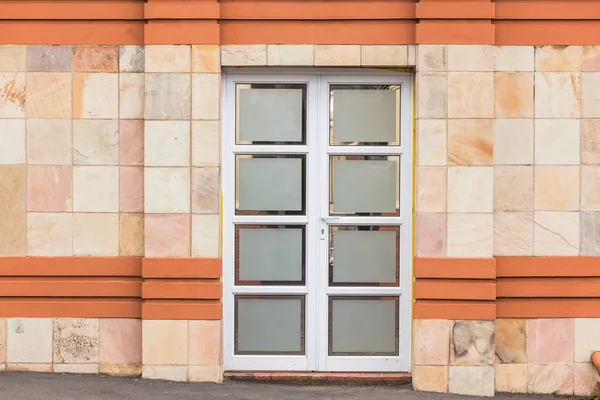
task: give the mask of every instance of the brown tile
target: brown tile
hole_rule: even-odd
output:
[[[272,372],[271,375],[272,380],[276,380],[281,381],[286,380],[290,380],[290,372]]]
[[[119,58],[117,46],[112,46],[93,45],[89,46],[73,46],[72,66],[72,70],[76,72],[118,72],[118,62]]]
[[[71,71],[72,50],[71,46],[29,46],[27,49],[27,58],[26,63],[28,72],[67,72]]]
[[[268,372],[255,372],[254,375],[254,379],[259,380],[271,380],[272,376],[271,378],[272,373]]]
[[[327,380],[330,381],[346,381],[347,379],[347,375],[348,374],[344,373],[331,372],[327,374]]]
[[[495,323],[495,345],[496,363],[523,363],[527,362],[526,351],[526,321],[523,319],[497,319]]]
[[[0,256],[25,256],[27,251],[26,220],[26,166],[16,165],[9,165],[5,166],[0,166],[0,217]]]
[[[120,214],[120,250],[119,252],[120,256],[144,256],[144,214],[124,214]]]

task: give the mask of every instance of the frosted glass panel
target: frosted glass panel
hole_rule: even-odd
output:
[[[304,354],[304,297],[272,298],[248,298],[236,297],[236,321],[235,354]]]
[[[296,89],[275,88],[271,89],[267,88],[255,89],[246,88],[238,90],[238,119],[237,124],[238,142],[279,142],[300,143],[304,142],[303,103],[305,90],[302,89],[303,85],[295,85]]]
[[[332,111],[333,117],[332,144],[348,144],[353,142],[364,143],[372,143],[399,144],[399,115],[400,109],[399,98],[399,90],[390,90],[385,87],[381,89],[373,87],[376,90],[351,90],[337,89],[333,86],[333,104]]]
[[[303,176],[303,159],[299,157],[291,158],[247,158],[243,156],[238,156],[238,173],[237,192],[238,210],[255,211],[302,211],[304,203]]]
[[[398,213],[398,188],[397,161],[369,160],[333,160],[333,213]]]
[[[238,228],[238,244],[239,248],[238,259],[238,280],[243,281],[274,281],[279,282],[290,281],[299,283],[303,281],[304,251],[304,228]]]
[[[330,300],[330,326],[329,341],[330,355],[398,355],[398,307],[397,299],[381,300],[344,299],[336,298]]]
[[[341,228],[333,228],[333,270],[332,283],[397,283],[398,245],[397,228],[386,231],[358,230],[349,230]]]

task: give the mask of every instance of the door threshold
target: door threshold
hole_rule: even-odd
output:
[[[286,383],[295,384],[320,385],[326,384],[333,385],[387,385],[391,386],[406,385],[412,383],[412,377],[410,373],[398,372],[369,372],[365,373],[361,372],[308,372],[286,371],[228,371],[224,373],[224,380],[231,381],[256,382]]]

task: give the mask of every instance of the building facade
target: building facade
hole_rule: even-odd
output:
[[[223,377],[249,373],[268,379],[326,376],[336,379],[396,378],[410,374],[415,390],[491,396],[496,392],[590,394],[599,378],[589,359],[592,351],[600,349],[600,45],[600,4],[565,1],[390,1],[306,2],[238,0],[157,0],[0,2],[0,369],[108,374],[180,381],[222,381]]]

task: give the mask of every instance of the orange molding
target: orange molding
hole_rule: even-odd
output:
[[[496,317],[496,304],[491,301],[473,301],[469,302],[461,301],[437,301],[423,300],[415,303],[414,314],[414,319],[445,319],[468,320],[494,320]]]
[[[415,271],[415,278],[432,278],[455,279],[496,279],[496,259],[492,258],[462,259],[464,258],[416,258],[414,267]]]
[[[415,299],[461,300],[496,300],[496,283],[492,280],[454,280],[432,279],[420,279],[415,282],[414,291]]]

